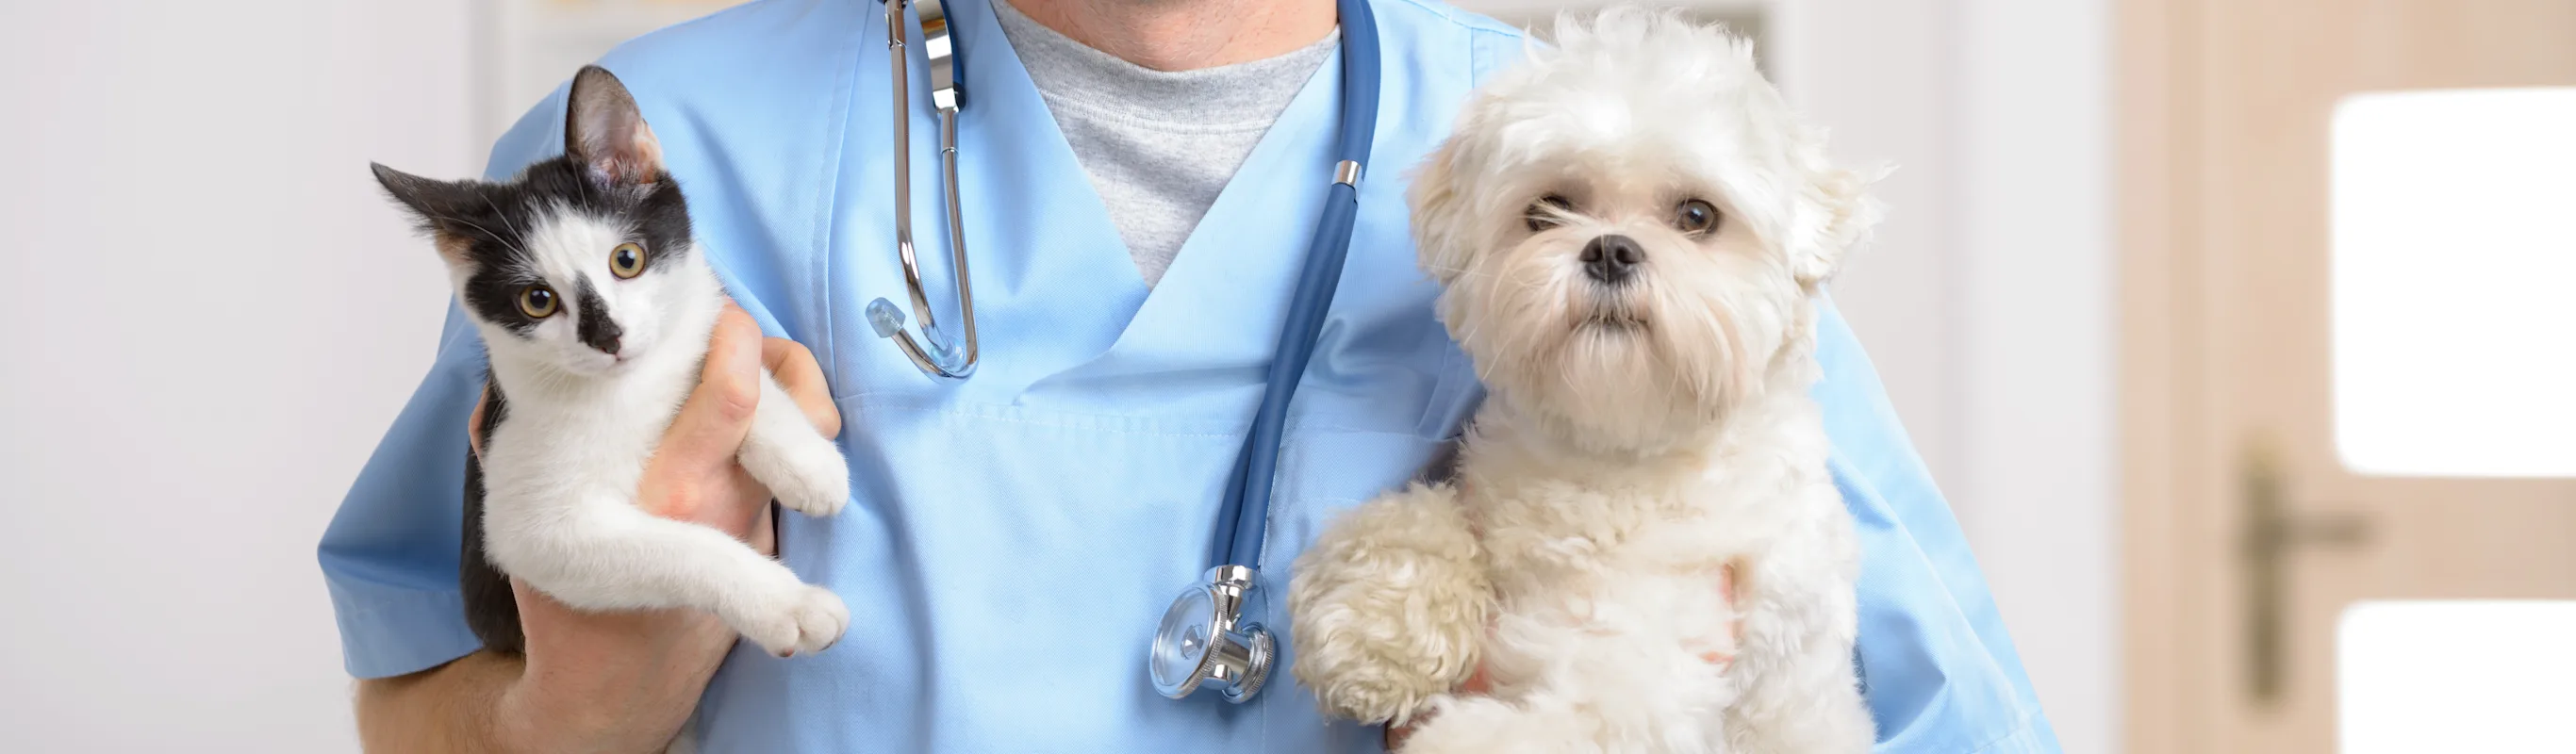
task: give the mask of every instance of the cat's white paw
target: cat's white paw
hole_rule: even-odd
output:
[[[817,586],[798,584],[796,588],[747,609],[734,626],[746,638],[759,645],[773,656],[788,657],[819,652],[837,642],[848,626],[848,611],[842,599],[827,589]]]
[[[747,443],[741,459],[753,476],[763,482],[782,506],[809,516],[821,517],[835,515],[845,506],[851,493],[847,462],[831,441],[814,437],[791,440]]]
[[[845,506],[851,493],[851,486],[845,463],[835,452],[823,463],[808,462],[796,465],[796,470],[787,475],[786,484],[773,485],[773,493],[784,507],[810,516],[822,517],[835,515]]]

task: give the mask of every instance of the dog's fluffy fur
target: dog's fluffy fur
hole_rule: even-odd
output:
[[[1827,474],[1828,443],[1813,399],[1815,293],[1878,214],[1864,190],[1883,170],[1848,171],[1827,164],[1821,132],[1804,126],[1755,68],[1749,42],[1673,16],[1622,8],[1588,22],[1560,20],[1555,45],[1486,85],[1417,175],[1411,194],[1422,265],[1446,287],[1439,311],[1491,390],[1464,443],[1456,481],[1393,492],[1347,513],[1297,562],[1290,595],[1296,675],[1331,713],[1372,722],[1418,722],[1407,752],[1867,752],[1875,736],[1853,674],[1858,556],[1851,522]],[[1452,694],[1481,665],[1491,693]]]

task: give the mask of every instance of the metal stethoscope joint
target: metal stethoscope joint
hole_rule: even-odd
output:
[[[1216,689],[1228,702],[1243,703],[1257,695],[1271,669],[1275,648],[1272,634],[1260,624],[1243,620],[1258,577],[1251,567],[1229,564],[1209,569],[1205,583],[1193,586],[1174,601],[1158,627],[1151,648],[1151,675],[1158,693],[1178,700],[1202,689]]]
[[[867,319],[879,337],[891,338],[910,360],[926,374],[960,380],[972,374],[978,361],[978,345],[958,179],[958,116],[964,97],[946,12],[940,0],[885,0],[891,63],[894,213],[898,251],[913,314],[920,321],[920,339],[905,329],[905,314],[886,298],[875,298],[866,308]],[[916,253],[911,226],[910,106],[905,7],[916,7],[923,31],[932,98],[937,116],[947,220],[962,338],[941,329],[931,306]]]

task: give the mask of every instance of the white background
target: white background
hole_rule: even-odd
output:
[[[312,549],[340,496],[430,360],[445,291],[436,261],[376,194],[364,168],[373,159],[431,176],[479,173],[490,105],[473,90],[493,72],[473,59],[475,4],[253,0],[207,3],[162,0],[0,4],[0,301],[0,607],[0,739],[10,751],[332,752],[354,749],[336,635]],[[2112,447],[2108,0],[1781,0],[1766,7],[1774,67],[1793,98],[1836,132],[1838,153],[1902,164],[1880,193],[1893,207],[1876,247],[1856,255],[1837,290],[1974,542],[2068,752],[2116,751],[2119,701]]]
[[[313,549],[337,501],[431,360],[446,293],[441,266],[379,197],[366,166],[373,159],[432,176],[476,173],[481,149],[467,144],[466,16],[460,4],[279,0],[171,2],[10,2],[0,6],[0,289],[0,607],[0,749],[15,752],[332,752],[356,749],[334,625]]]

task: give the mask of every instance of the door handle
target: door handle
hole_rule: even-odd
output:
[[[2293,509],[2284,490],[2285,481],[2277,455],[2261,444],[2249,451],[2240,469],[2240,494],[2243,499],[2237,555],[2245,612],[2248,693],[2256,702],[2268,704],[2280,700],[2285,692],[2287,669],[2288,568],[2290,556],[2298,549],[2311,547],[2348,548],[2367,543],[2371,534],[2367,519],[2351,512],[2303,512]]]

